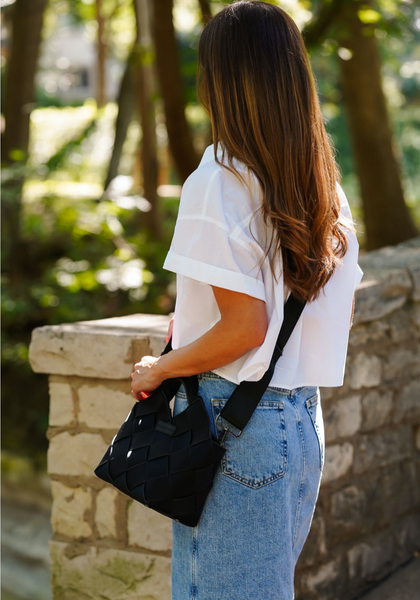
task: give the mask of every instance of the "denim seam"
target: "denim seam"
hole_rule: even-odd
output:
[[[318,396],[314,396],[306,401],[305,405],[311,421],[313,425],[318,441],[320,462],[321,475],[324,467],[325,459],[325,449],[323,449],[321,441],[321,435],[317,424],[313,417],[310,409],[317,405],[319,401]]]
[[[193,528],[192,535],[192,560],[191,567],[192,565],[191,582],[191,600],[197,600],[197,546],[198,542],[197,537],[197,526]]]
[[[211,372],[204,372],[206,373],[201,373],[197,375],[197,378],[200,379],[224,379],[215,373]],[[229,382],[227,383],[231,383],[233,382]]]
[[[297,539],[298,525],[300,517],[301,506],[302,502],[303,490],[305,478],[306,466],[306,452],[303,429],[302,428],[302,422],[294,399],[291,393],[291,402],[294,408],[297,418],[297,426],[301,441],[302,449],[302,462],[301,479],[299,487],[299,493],[298,502],[296,510],[294,529],[293,538],[293,550],[295,550],[296,543]]]
[[[305,403],[308,408],[314,406],[319,403],[318,395],[316,394],[314,395],[305,401]]]
[[[249,480],[244,479],[231,471],[226,470],[222,470],[222,473],[234,481],[243,485],[251,489],[259,489],[285,476],[286,472],[284,468],[281,472],[274,475],[267,479],[265,479],[261,482],[254,484],[249,483]]]

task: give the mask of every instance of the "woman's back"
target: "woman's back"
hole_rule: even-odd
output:
[[[266,254],[272,232],[259,211],[261,200],[261,188],[254,175],[239,161],[233,162],[243,180],[214,160],[214,147],[210,146],[206,149],[199,167],[184,184],[175,234],[163,268],[177,272],[177,301],[174,320],[173,347],[177,348],[193,342],[211,328],[221,318],[211,285],[259,298],[265,302],[269,325],[264,343],[230,364],[214,371],[234,383],[244,380],[259,380],[267,369],[283,319],[283,307],[289,291],[285,285],[280,260],[275,263],[276,277],[273,277],[272,258]],[[309,385],[336,386],[342,385],[354,291],[363,274],[357,265],[358,245],[355,233],[349,229],[347,233],[348,249],[342,262],[317,298],[308,304],[286,347],[282,359],[277,366],[271,385],[288,389]],[[351,221],[350,210],[343,189],[337,184],[343,217]],[[318,351],[320,344],[323,349],[322,354]]]

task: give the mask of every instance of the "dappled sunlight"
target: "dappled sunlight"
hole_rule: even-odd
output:
[[[29,180],[25,182],[23,190],[23,196],[24,202],[33,203],[46,196],[56,196],[72,198],[76,200],[96,197],[100,196],[103,190],[103,186],[98,183],[91,183],[72,181],[67,181],[47,180],[43,181],[35,180]]]
[[[140,288],[143,284],[143,271],[145,264],[143,260],[139,259],[134,259],[124,262],[115,256],[107,257],[107,262],[108,268],[104,269],[98,270],[96,274],[96,278],[98,282],[106,286],[107,290],[114,291],[118,289],[124,289],[124,290]]]
[[[59,108],[55,107],[41,108],[32,111],[31,116],[31,130],[29,150],[29,165],[33,166],[37,166],[47,162],[63,145],[75,138],[78,134],[80,135],[96,116],[97,109],[95,101],[86,101],[84,105],[80,107],[69,107]]]
[[[83,106],[75,108],[71,107],[59,108],[42,108],[34,110],[31,115],[30,158],[28,165],[32,168],[34,177],[44,180],[49,178],[51,182],[46,186],[53,186],[52,181],[79,183],[83,185],[96,185],[94,195],[100,195],[103,189],[99,189],[103,181],[110,157],[114,141],[114,129],[117,112],[117,105],[109,102],[103,109],[97,109],[95,101],[87,100]],[[25,199],[33,198],[42,188],[36,186],[31,189],[35,182],[30,176],[25,185]],[[62,185],[59,193],[67,196],[73,194],[85,196],[91,194],[86,187],[81,187],[78,191],[70,186],[68,190]]]

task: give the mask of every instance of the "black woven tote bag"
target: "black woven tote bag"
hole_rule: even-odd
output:
[[[197,376],[166,380],[147,398],[136,402],[95,471],[96,475],[132,498],[160,513],[190,527],[197,525],[207,497],[212,487],[215,474],[225,452],[222,443],[227,432],[238,438],[253,413],[271,380],[276,362],[281,355],[305,304],[291,296],[285,306],[285,316],[269,368],[262,378],[255,382],[243,382],[237,386],[218,417],[217,423],[223,430],[218,440],[212,435],[210,420],[203,401],[198,392],[198,381]],[[183,383],[188,399],[187,408],[176,416],[172,416],[169,403]],[[170,341],[163,353],[171,350]]]
[[[211,433],[210,421],[202,399],[198,394],[198,382],[196,377],[166,381],[147,398],[135,404],[95,471],[98,477],[112,484],[118,489],[151,509],[191,527],[197,524],[207,496],[212,486],[215,473],[225,451]],[[182,412],[172,418],[169,403],[180,387],[182,382],[187,393],[188,407]]]

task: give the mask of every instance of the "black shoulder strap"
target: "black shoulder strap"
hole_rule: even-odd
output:
[[[284,307],[284,318],[269,367],[267,371],[259,381],[251,382],[245,381],[240,383],[232,394],[219,415],[220,425],[227,429],[236,436],[240,434],[250,419],[259,402],[266,390],[273,376],[276,363],[283,353],[284,348],[292,333],[294,328],[298,321],[306,303],[290,295]]]

